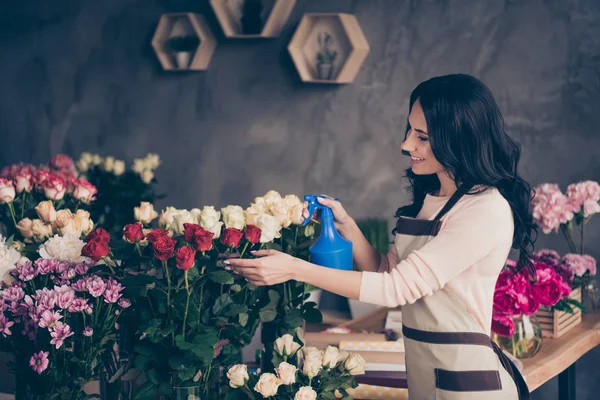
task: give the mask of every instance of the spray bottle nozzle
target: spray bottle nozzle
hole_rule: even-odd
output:
[[[330,208],[318,202],[317,198],[332,198],[324,195],[304,195],[304,199],[308,204],[307,208],[309,213],[308,217],[303,221],[302,225],[304,226],[308,224],[312,218],[316,210],[316,209],[320,209],[324,210],[326,209],[331,211]],[[336,201],[339,201],[339,198],[335,198]]]

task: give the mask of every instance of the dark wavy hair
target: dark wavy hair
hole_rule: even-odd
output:
[[[503,117],[493,95],[484,83],[474,77],[464,74],[454,74],[432,78],[419,84],[411,94],[409,113],[417,99],[423,109],[432,150],[435,157],[454,179],[457,187],[471,187],[475,185],[497,188],[510,205],[514,218],[514,233],[512,247],[520,252],[517,268],[525,268],[532,274],[534,269],[530,259],[537,236],[537,228],[533,221],[530,206],[532,195],[531,186],[517,173],[520,156],[520,146],[506,132]],[[412,204],[399,208],[396,212],[396,217],[404,216],[415,217],[422,207],[426,194],[432,194],[441,187],[437,174],[427,175],[415,175],[410,168],[405,171],[410,184],[409,189],[412,199]],[[467,195],[480,193],[471,191]],[[406,135],[410,128],[407,123]]]

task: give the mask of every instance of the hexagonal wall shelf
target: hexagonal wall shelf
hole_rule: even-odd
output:
[[[165,70],[174,71],[206,70],[216,47],[216,40],[202,15],[191,13],[171,13],[162,15],[159,22],[152,40],[152,46],[161,64]],[[199,43],[190,55],[179,56],[169,48],[168,43],[169,39],[179,36],[195,36],[199,39]]]
[[[271,38],[278,36],[282,30],[291,12],[295,5],[296,0],[209,0],[226,37],[242,39]]]
[[[369,45],[355,16],[351,14],[339,13],[307,13],[303,17],[288,46],[288,50],[291,56],[302,81],[314,83],[335,84],[351,83],[355,78],[363,63],[370,51]]]

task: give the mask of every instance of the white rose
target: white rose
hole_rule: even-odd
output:
[[[153,178],[154,178],[154,172],[153,174],[152,170],[144,170],[140,175],[142,181],[147,184],[150,184]]]
[[[269,207],[263,197],[256,197],[254,201],[255,202],[250,205],[261,211],[261,213],[268,213],[270,212]]]
[[[135,158],[133,163],[132,170],[138,174],[142,175],[143,171],[147,169],[146,161],[143,159],[139,159]]]
[[[136,221],[141,222],[148,225],[156,218],[158,217],[158,213],[155,211],[154,207],[151,203],[147,202],[141,202],[139,207],[134,207],[134,217]]]
[[[289,194],[284,197],[282,201],[290,207],[299,206],[303,207],[303,203],[298,196],[291,194]]]
[[[229,383],[232,388],[236,388],[245,386],[247,381],[248,381],[249,377],[247,370],[247,365],[243,364],[238,364],[233,366],[228,370],[227,375],[228,380],[229,378]]]
[[[318,360],[321,364],[323,356],[323,355],[322,351],[315,347],[314,347],[308,346],[310,347],[304,347],[302,350],[304,356],[304,360]]]
[[[39,203],[35,208],[38,215],[41,220],[47,223],[54,222],[57,216],[57,212],[54,207],[51,201],[46,200]]]
[[[280,237],[281,226],[277,218],[271,215],[267,214],[262,214],[257,218],[256,224],[261,230],[261,235],[260,242],[265,243],[272,242],[276,238]]]
[[[348,357],[350,353],[346,351],[340,350],[338,356],[338,360],[337,360],[339,367],[339,368],[342,372],[344,369],[344,363]]]
[[[91,164],[93,160],[93,157],[91,153],[87,152],[83,152],[80,157],[80,161],[82,161],[86,163],[87,164]]]
[[[119,176],[123,174],[125,171],[125,162],[121,160],[115,160],[114,164],[113,165],[113,173],[115,176]]]
[[[205,206],[202,210],[199,220],[199,225],[214,234],[213,238],[217,240],[220,236],[223,223],[220,220],[220,212],[215,210],[214,206]]]
[[[335,368],[339,360],[339,351],[338,347],[328,346],[325,351],[323,355],[323,361],[322,363],[325,368]]]
[[[14,199],[16,195],[16,190],[14,185],[12,181],[6,178],[0,178],[0,204],[11,203]]]
[[[53,231],[52,230],[52,226],[43,222],[42,220],[36,219],[32,221],[32,229],[33,237],[36,242],[42,242],[46,238],[52,235]]]
[[[102,164],[103,160],[101,156],[97,154],[93,154],[95,155],[92,155],[91,163],[96,166]]]
[[[271,214],[276,217],[282,227],[288,227],[291,225],[292,221],[291,217],[290,208],[283,200],[278,203],[274,204],[271,208]]]
[[[241,230],[245,227],[245,219],[244,212],[243,208],[239,206],[230,205],[221,209],[222,217],[224,224],[227,228],[235,228]]]
[[[277,338],[274,344],[274,349],[279,355],[284,356],[290,357],[294,355],[296,351],[300,349],[301,345],[295,342],[292,335],[286,334],[278,338]]]
[[[177,235],[183,235],[185,229],[184,224],[187,223],[195,223],[196,221],[193,215],[189,211],[185,210],[181,210],[175,213],[173,217],[173,221],[171,225],[171,230]]]
[[[89,233],[93,230],[94,224],[90,217],[90,212],[80,209],[79,209],[73,217],[73,219],[76,224],[81,232],[87,235]]]
[[[260,376],[259,380],[253,389],[262,395],[266,398],[271,396],[275,396],[279,387],[281,383],[280,379],[275,375],[271,373],[265,373]]]
[[[301,387],[295,395],[293,400],[316,400],[317,398],[317,394],[312,387],[308,386],[303,386],[305,387]]]
[[[274,190],[271,190],[267,192],[263,198],[269,210],[273,207],[280,203],[282,200],[280,193]]]
[[[322,365],[320,360],[315,358],[311,359],[306,359],[304,362],[303,368],[303,372],[310,380],[319,374],[322,368]]]
[[[175,207],[169,206],[169,207],[162,211],[158,221],[161,228],[168,229],[173,222],[173,217],[178,211]]]
[[[283,385],[290,385],[296,383],[296,375],[297,367],[286,362],[281,362],[277,368],[275,368],[275,371],[280,380]]]
[[[247,208],[244,212],[245,219],[246,225],[256,225],[259,216],[265,213],[261,208],[254,204]]]
[[[103,167],[104,166],[105,171],[111,172],[114,166],[115,159],[111,156],[109,156],[104,159]]]
[[[89,258],[81,256],[81,251],[85,244],[85,243],[77,237],[72,235],[67,235],[63,237],[56,235],[41,245],[38,251],[41,257],[45,259],[52,259],[61,261],[76,262],[90,262]]]
[[[302,214],[303,208],[303,204],[299,204],[301,205],[296,205],[292,206],[289,210],[289,217],[294,225],[300,225],[304,222],[304,218]]]
[[[313,224],[308,224],[305,228],[304,234],[306,235],[304,236],[310,237],[314,235],[315,233],[315,229]]]
[[[345,360],[344,365],[345,370],[352,375],[360,375],[365,373],[365,369],[366,363],[364,359],[360,354],[356,353],[350,353],[347,359]]]
[[[27,218],[23,218],[18,222],[17,227],[23,237],[26,239],[33,237],[32,226],[33,222],[31,219]]]
[[[160,158],[157,154],[153,153],[148,153],[146,156],[146,167],[154,170],[160,166]]]
[[[4,283],[8,284],[13,281],[10,272],[15,269],[17,264],[21,258],[21,254],[16,249],[12,248],[6,247],[5,243],[6,239],[4,236],[0,235],[0,283]]]
[[[78,160],[80,161],[77,161],[76,165],[80,172],[84,173],[87,172],[90,166],[90,164],[86,161],[82,159]]]

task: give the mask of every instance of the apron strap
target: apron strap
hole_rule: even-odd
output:
[[[461,185],[450,198],[439,213],[435,217],[432,221],[439,221],[463,196],[465,194],[474,186],[472,185]]]
[[[528,387],[522,375],[518,369],[515,365],[502,350],[493,340],[492,342],[493,350],[498,356],[503,366],[512,378],[517,388],[518,392],[518,400],[530,400],[530,392]]]

